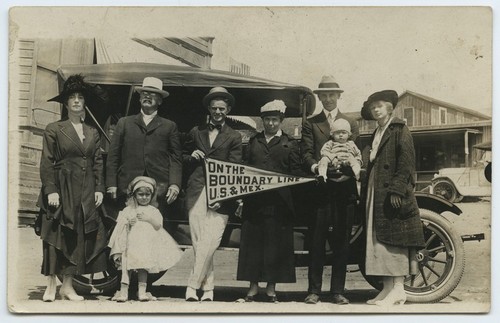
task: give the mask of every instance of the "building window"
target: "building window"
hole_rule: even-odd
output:
[[[405,121],[407,126],[414,126],[414,108],[412,107],[407,107],[409,108],[404,108],[403,112],[404,116],[403,117]]]
[[[443,107],[439,107],[439,119],[440,123],[438,124],[447,124],[447,109]]]

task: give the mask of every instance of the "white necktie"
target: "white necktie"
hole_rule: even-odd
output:
[[[329,113],[327,118],[330,126],[330,129],[333,129],[333,125],[334,121],[335,121],[333,116],[331,112]]]

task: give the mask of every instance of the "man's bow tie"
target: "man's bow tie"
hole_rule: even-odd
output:
[[[215,125],[211,123],[208,123],[208,129],[211,131],[215,129],[219,130],[219,132],[222,128],[222,125],[219,124]]]

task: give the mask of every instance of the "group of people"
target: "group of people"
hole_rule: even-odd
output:
[[[290,188],[286,187],[246,196],[241,199],[208,204],[205,183],[204,157],[249,165],[274,172],[318,177],[318,182],[306,194],[311,206],[307,242],[310,258],[308,273],[308,293],[304,303],[315,304],[320,301],[327,240],[333,252],[331,291],[334,304],[349,304],[344,294],[349,251],[349,241],[354,213],[361,208],[366,216],[366,275],[383,276],[383,290],[369,304],[385,305],[402,304],[406,301],[404,277],[412,273],[415,249],[424,245],[422,228],[414,194],[415,154],[411,135],[404,122],[392,115],[398,100],[397,92],[390,90],[373,93],[363,104],[361,114],[364,119],[377,121],[378,125],[364,159],[355,142],[360,132],[357,122],[338,111],[337,103],[343,91],[332,76],[324,76],[315,92],[323,106],[323,112],[304,120],[300,142],[281,130],[287,106],[281,99],[268,102],[260,110],[264,130],[251,138],[244,154],[241,134],[226,123],[226,117],[236,104],[234,96],[222,87],[214,87],[203,97],[203,105],[208,111],[208,123],[192,128],[182,145],[176,123],[158,116],[158,109],[169,93],[163,89],[162,80],[148,76],[138,88],[141,110],[139,114],[119,119],[109,145],[105,176],[98,131],[85,123],[85,103],[93,93],[80,74],[68,77],[60,94],[50,100],[62,103],[66,109],[68,118],[48,125],[45,131],[40,167],[42,186],[40,205],[44,212],[41,234],[43,249],[42,274],[49,277],[43,300],[54,301],[56,294],[56,275],[62,275],[61,298],[75,301],[84,300],[72,287],[73,276],[105,271],[109,256],[122,271],[121,286],[112,299],[120,302],[127,301],[131,272],[136,272],[138,279],[137,299],[144,302],[157,299],[147,290],[147,274],[160,272],[174,266],[183,253],[162,226],[163,218],[158,208],[164,210],[176,200],[181,189],[183,169],[189,174],[184,194],[195,260],[187,283],[185,301],[212,301],[214,297],[214,257],[230,215],[234,214],[242,218],[242,223],[237,278],[250,283],[244,302],[258,301],[259,282],[267,283],[264,298],[267,302],[277,302],[276,283],[295,283],[293,234],[294,202]],[[108,237],[98,210],[105,192],[122,207],[113,234]],[[360,176],[363,160],[367,170],[366,176]],[[358,180],[364,181],[360,196],[357,189]]]

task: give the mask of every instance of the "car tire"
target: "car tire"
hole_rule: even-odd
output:
[[[437,195],[453,203],[460,196],[457,191],[453,183],[448,180],[444,179],[440,180],[437,180],[437,181],[433,183],[433,194]]]
[[[426,242],[426,247],[417,251],[419,274],[405,277],[405,290],[407,294],[407,301],[415,303],[436,303],[443,299],[453,292],[461,280],[465,266],[465,255],[463,243],[461,238],[452,227],[452,224],[444,217],[432,211],[425,209],[420,209],[421,218],[424,228],[424,234]],[[365,279],[370,285],[378,290],[383,290],[382,277],[376,276],[366,276],[364,265],[362,261],[359,265],[361,272]]]
[[[420,273],[418,275],[405,279],[405,287],[408,301],[418,303],[434,303],[443,299],[453,292],[459,283],[463,275],[465,267],[465,254],[463,242],[460,235],[453,229],[452,223],[442,216],[432,211],[425,209],[420,209],[420,214],[422,222],[424,226],[424,234],[426,242],[425,248],[417,251],[417,256]]]

